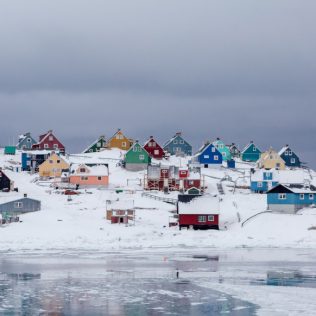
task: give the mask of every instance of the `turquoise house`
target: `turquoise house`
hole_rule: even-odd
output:
[[[223,159],[223,161],[229,161],[233,158],[232,157],[229,147],[225,145],[223,141],[218,138],[217,139],[217,140],[213,142],[213,144],[216,148],[222,155]]]
[[[252,162],[257,162],[260,158],[262,152],[261,151],[253,142],[252,140],[243,150],[241,153],[241,157],[243,161]]]

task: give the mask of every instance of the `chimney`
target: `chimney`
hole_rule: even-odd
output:
[[[176,136],[181,136],[182,134],[182,132],[178,132],[177,131]]]
[[[148,137],[151,139],[153,139],[153,136]]]
[[[251,140],[250,143],[253,144],[253,140]]]
[[[218,138],[217,136],[217,140],[220,140],[219,136]]]
[[[27,194],[25,192],[24,194],[24,198],[27,198]]]
[[[289,144],[286,144],[286,147],[289,147]]]

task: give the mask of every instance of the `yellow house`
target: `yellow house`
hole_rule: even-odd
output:
[[[120,129],[118,129],[118,130],[108,141],[106,145],[107,148],[118,148],[122,150],[129,150],[133,144],[134,141],[133,140],[128,138],[124,135]]]
[[[261,156],[258,162],[258,166],[259,168],[270,169],[284,170],[286,169],[285,162],[276,151],[271,148],[269,150],[261,154]]]
[[[62,173],[62,170],[67,169],[70,167],[68,163],[62,158],[56,154],[57,153],[52,152],[51,156],[43,163],[39,166],[39,175],[42,177],[60,177]]]

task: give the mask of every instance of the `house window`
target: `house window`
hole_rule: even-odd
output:
[[[212,151],[214,154],[215,150],[215,147],[212,147]]]
[[[291,151],[289,151],[289,156],[292,156],[293,154],[293,152]]]
[[[53,136],[49,136],[49,141],[53,141],[54,140]]]
[[[180,144],[184,144],[184,140],[180,140],[179,142]]]
[[[80,168],[80,173],[85,173],[86,171],[86,169],[84,168]]]
[[[287,151],[285,151],[284,155],[285,153],[285,156],[288,156],[289,152]]]
[[[161,172],[164,174],[168,173],[168,170],[162,170]]]
[[[206,216],[198,216],[198,222],[203,223],[207,222],[206,221]]]
[[[276,167],[277,169],[280,168],[280,163],[276,163]]]
[[[100,182],[102,180],[102,176],[98,176],[97,178]]]
[[[122,142],[122,147],[126,147],[126,142]]]
[[[61,161],[59,160],[57,160],[57,164],[60,164]]]
[[[296,159],[295,158],[291,158],[291,162],[293,165],[296,161]]]
[[[14,208],[22,208],[23,206],[23,202],[15,202],[14,204]]]
[[[214,220],[214,216],[212,215],[208,215],[208,220],[209,222],[213,222]]]
[[[102,147],[101,146],[101,142],[98,142],[97,145],[98,148]]]
[[[281,200],[285,200],[286,198],[286,194],[285,193],[281,193],[278,195],[278,199]]]
[[[133,152],[137,152],[138,150],[139,149],[135,146],[134,145]]]
[[[144,155],[139,155],[139,159],[142,160],[146,159],[145,158]]]
[[[181,175],[185,175],[187,172],[184,170],[182,170],[181,173]]]
[[[152,143],[150,141],[148,144],[148,147],[152,147]]]
[[[258,185],[257,183],[258,188],[262,188],[263,187],[263,183],[262,182],[258,182]]]
[[[190,180],[189,183],[189,185],[194,185],[194,181],[192,180]]]
[[[154,155],[159,155],[159,150],[154,150]]]
[[[218,155],[214,155],[214,161],[218,161],[219,157],[218,159]]]
[[[223,144],[220,144],[219,147],[221,149],[225,148],[224,147]]]
[[[46,149],[50,147],[49,146],[48,144],[44,144],[44,148]]]
[[[209,155],[204,155],[204,159],[209,159],[210,158]]]
[[[90,149],[89,152],[93,152],[93,149]]]
[[[300,194],[300,200],[304,200],[305,195],[304,194]]]
[[[174,140],[173,142],[174,144],[178,144],[178,140]]]
[[[30,137],[29,139],[28,137],[27,142],[29,142],[30,144],[31,140]]]
[[[53,147],[56,149],[58,149],[58,144],[54,144]]]
[[[82,177],[81,178],[82,181],[87,181],[88,179],[88,177],[86,176],[84,176]]]
[[[254,145],[253,149],[254,153],[256,151],[256,147]]]
[[[223,157],[226,157],[226,152],[224,152],[222,153]]]
[[[53,164],[53,160],[49,160],[49,163],[52,164]]]
[[[309,194],[309,199],[312,200],[314,199],[314,194]]]
[[[152,142],[152,147],[156,147],[156,142]]]

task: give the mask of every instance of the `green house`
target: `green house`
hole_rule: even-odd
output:
[[[255,162],[260,159],[261,153],[260,149],[257,148],[253,142],[252,140],[243,150],[241,153],[241,157],[243,161],[251,162]]]
[[[133,146],[129,149],[125,155],[124,162],[125,168],[130,171],[139,171],[147,169],[147,165],[151,163],[151,159],[147,151],[140,145],[138,141],[136,141]]]
[[[105,148],[106,141],[105,136],[101,136],[87,148],[82,152],[84,153],[88,153],[99,152],[103,149]]]
[[[16,147],[14,146],[6,146],[4,150],[5,155],[15,155],[16,153]]]
[[[216,148],[222,155],[223,159],[223,161],[231,160],[232,158],[231,153],[229,147],[225,145],[223,141],[218,138],[217,139],[217,140],[213,142],[213,144]]]

